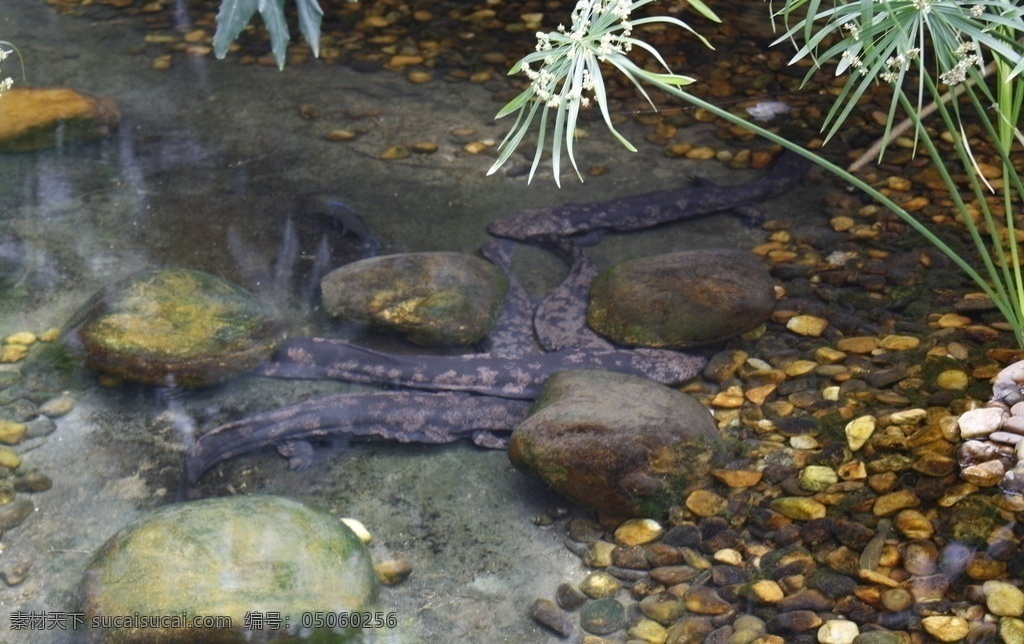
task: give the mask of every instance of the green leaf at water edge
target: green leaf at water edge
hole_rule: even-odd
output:
[[[231,44],[247,26],[255,13],[259,11],[270,38],[272,51],[279,68],[283,69],[290,36],[284,12],[284,0],[223,0],[217,16],[217,27],[213,42],[214,52],[217,58],[224,58]],[[319,56],[319,41],[323,11],[316,0],[295,0],[299,19],[299,28],[315,56]]]
[[[277,64],[280,69],[284,68],[287,45],[290,39],[283,9],[284,0],[259,0],[259,10],[271,39],[271,47]]]
[[[319,57],[319,38],[321,30],[321,23],[323,11],[316,0],[296,0],[298,12],[300,30],[312,50],[314,57]]]
[[[258,8],[259,0],[223,0],[216,19],[217,26],[213,42],[215,56],[219,59],[225,56],[230,45],[247,25]]]

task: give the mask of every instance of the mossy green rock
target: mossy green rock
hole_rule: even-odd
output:
[[[508,457],[517,468],[539,477],[560,494],[577,503],[612,516],[662,516],[672,504],[678,504],[689,490],[709,484],[709,472],[728,451],[708,409],[694,398],[645,378],[599,370],[581,370],[556,373],[548,380],[530,416],[513,431],[508,446]]]
[[[401,334],[409,341],[424,346],[466,345],[476,343],[486,336],[500,312],[509,283],[499,269],[486,260],[465,254],[444,252],[391,255],[366,259],[340,267],[324,277],[321,283],[323,307],[329,314],[350,321],[366,324],[373,330]]]
[[[100,371],[132,381],[157,386],[203,387],[222,381],[253,368],[264,360],[284,337],[269,308],[244,289],[220,278],[197,271],[176,268],[147,270],[121,280],[97,293],[74,315],[63,335],[66,344],[83,358],[87,365]]]
[[[587,314],[590,327],[619,345],[679,349],[715,343],[754,329],[769,318],[775,307],[774,282],[760,260],[748,252],[724,249],[686,251],[643,258],[623,263],[601,272],[592,284]]]
[[[353,632],[343,630],[310,632],[301,630],[302,613],[362,611],[373,605],[378,585],[367,548],[338,518],[289,499],[270,496],[243,496],[210,499],[166,506],[120,530],[99,550],[84,575],[79,592],[87,624],[96,616],[230,616],[231,629],[195,629],[170,625],[157,628],[111,628],[96,634],[96,640],[106,642],[247,642],[243,628],[246,612],[279,613],[287,629],[261,631],[256,639],[282,641],[301,636],[304,641],[342,641]]]

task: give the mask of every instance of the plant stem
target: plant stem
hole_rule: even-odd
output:
[[[822,156],[752,122],[731,113],[676,87],[652,79],[651,82],[664,91],[696,107],[701,108],[735,125],[743,127],[784,148],[802,156],[811,162],[864,192],[884,206],[892,211],[913,229],[922,235],[952,261],[974,281],[982,291],[998,305],[1001,299],[1005,303],[1006,299],[999,296],[988,281],[969,263],[943,240],[891,199],[869,184]],[[992,261],[986,254],[985,259],[990,266]],[[1021,335],[1017,333],[1018,342],[1024,341]],[[994,271],[994,265],[989,272]],[[1001,312],[1006,313],[1001,306]]]

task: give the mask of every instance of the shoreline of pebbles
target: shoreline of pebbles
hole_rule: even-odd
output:
[[[51,477],[32,467],[31,451],[42,445],[57,428],[56,420],[71,412],[76,402],[65,388],[66,382],[64,375],[44,358],[39,359],[39,352],[55,348],[60,331],[52,329],[38,335],[25,331],[9,334],[0,343],[0,537],[19,526],[38,509],[32,495],[50,490],[53,484]],[[24,582],[32,569],[32,561],[23,557],[9,557],[0,566],[0,578],[7,587],[15,587]]]
[[[994,379],[992,399],[983,407],[967,411],[960,416],[958,424],[959,434],[962,441],[958,451],[958,458],[961,469],[961,478],[979,487],[998,486],[1018,511],[1024,511],[1024,390],[1021,386],[1024,381],[1024,362],[1017,362],[1002,370]]]
[[[899,241],[906,231],[892,216],[843,196],[826,200],[833,236],[795,228],[784,222],[766,221],[767,242],[753,250],[764,258],[778,284],[776,312],[766,327],[731,341],[712,357],[702,379],[682,388],[712,409],[720,430],[737,445],[737,459],[713,472],[714,481],[686,497],[661,520],[572,519],[566,524],[549,515],[538,522],[566,530],[566,545],[590,571],[582,583],[561,585],[552,597],[538,598],[530,616],[561,637],[580,642],[735,643],[818,642],[828,644],[1024,641],[1024,556],[1019,502],[999,489],[999,476],[984,482],[961,475],[958,453],[977,413],[1006,414],[1007,405],[985,407],[993,390],[1021,392],[1011,374],[1022,371],[1011,334],[984,299],[968,291],[952,269],[925,249],[904,248]]]

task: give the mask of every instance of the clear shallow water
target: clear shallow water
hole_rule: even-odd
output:
[[[2,10],[0,38],[16,43],[25,57],[30,86],[67,86],[115,99],[124,115],[119,133],[100,143],[0,157],[0,210],[5,224],[25,242],[30,260],[21,284],[0,298],[0,334],[58,328],[96,289],[129,273],[152,266],[185,266],[239,282],[274,303],[295,333],[346,333],[321,317],[315,307],[314,255],[322,238],[330,244],[332,266],[357,258],[359,252],[314,207],[325,194],[343,200],[362,213],[387,252],[442,250],[473,252],[486,240],[486,223],[524,208],[570,201],[588,201],[677,185],[688,173],[715,171],[719,166],[664,159],[653,150],[630,156],[596,130],[580,147],[580,155],[615,168],[612,174],[558,190],[544,176],[527,188],[524,178],[484,177],[491,157],[468,155],[450,132],[455,127],[473,127],[479,139],[500,139],[506,126],[490,121],[498,106],[484,89],[468,84],[411,85],[390,73],[360,74],[343,68],[309,64],[281,71],[176,55],[171,71],[152,71],[151,59],[162,51],[144,46],[140,26],[128,18],[97,22],[60,16],[44,6],[24,2]],[[536,597],[551,597],[559,581],[580,581],[586,571],[562,545],[562,530],[537,528],[531,519],[561,501],[511,468],[504,454],[461,445],[443,447],[361,444],[318,450],[312,470],[294,474],[273,452],[247,457],[207,476],[224,492],[284,494],[341,515],[360,518],[374,535],[373,557],[407,559],[415,571],[406,583],[382,592],[381,607],[398,613],[399,624],[387,641],[545,641],[551,637],[525,616]],[[73,392],[78,404],[45,443],[25,455],[26,464],[53,477],[54,489],[33,496],[38,511],[22,525],[4,535],[0,564],[31,561],[30,577],[20,586],[0,588],[0,626],[7,628],[10,611],[73,611],[78,580],[91,554],[116,530],[146,510],[171,500],[177,479],[182,432],[208,429],[221,420],[346,388],[340,383],[292,383],[246,378],[184,396],[133,387],[102,389],[89,376]],[[753,245],[761,236],[731,218],[715,218],[664,230],[609,239],[592,252],[598,264],[689,247]],[[522,279],[536,294],[560,281],[565,269],[559,261],[531,248],[517,256]],[[376,158],[389,145],[436,142],[439,152],[389,163]],[[321,136],[335,127],[365,131],[352,143],[327,143]],[[67,642],[68,633],[21,632],[17,641]],[[314,104],[321,117],[303,120],[299,107]]]

